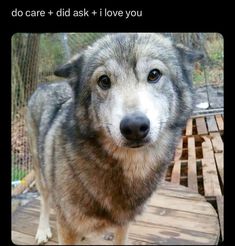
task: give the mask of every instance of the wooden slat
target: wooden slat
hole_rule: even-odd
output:
[[[223,141],[220,135],[220,133],[210,133],[211,139],[212,144],[215,158],[216,164],[222,183],[224,183],[224,162],[223,160],[224,154],[223,155],[224,147]]]
[[[156,206],[148,206],[145,211],[145,214],[136,218],[139,222],[145,222],[147,225],[152,224],[163,226],[161,225],[168,226],[178,228],[184,230],[189,230],[197,232],[205,232],[203,226],[208,222],[212,222],[216,223],[218,220],[217,216],[206,216],[201,214],[190,212],[177,210],[169,208],[164,208]],[[208,229],[207,228],[206,233],[213,233],[214,229],[213,227]],[[171,198],[172,203],[176,202],[179,200],[176,198]],[[194,221],[194,223],[191,222]]]
[[[181,162],[182,161],[179,160],[175,161],[172,171],[171,180],[171,182],[176,184],[180,184],[181,167]]]
[[[223,153],[215,153],[215,157],[216,163],[220,177],[221,180],[224,185],[224,157]]]
[[[214,116],[207,116],[206,119],[208,130],[210,132],[217,132],[218,130],[216,121]]]
[[[224,197],[222,196],[218,196],[216,197],[217,207],[219,218],[220,223],[221,235],[223,241],[224,239]]]
[[[181,138],[178,144],[175,152],[173,168],[172,170],[171,181],[172,182],[176,184],[180,184],[180,177],[181,167],[181,163],[180,159],[182,155],[183,147],[183,138]]]
[[[154,197],[149,201],[148,205],[153,205],[157,204],[158,207],[166,208],[180,211],[192,213],[197,214],[202,214],[206,215],[213,216],[217,217],[217,214],[215,210],[210,210],[210,212],[208,212],[208,208],[212,206],[210,203],[202,201],[198,201],[186,199],[181,199],[183,198],[178,199],[174,199],[171,197],[163,195],[158,194],[158,195]]]
[[[182,185],[178,186],[180,185],[171,184],[173,183],[170,182],[163,181],[159,183],[158,192],[158,193],[163,191],[167,192],[169,191],[173,191],[179,194],[180,196],[181,194],[182,192],[185,196],[185,193],[188,193],[189,189],[189,188]],[[203,196],[199,195],[195,192],[190,190],[190,194],[193,193],[193,197],[191,197],[191,200],[201,198],[199,199],[204,199],[205,201],[205,198]]]
[[[145,210],[143,214],[137,217],[135,222],[131,223],[128,233],[128,245],[140,244],[180,245],[194,245],[203,244],[210,245],[218,243],[219,235],[219,227],[217,214],[211,204],[206,202],[205,198],[186,187],[170,184],[164,181],[159,187],[158,191],[154,194],[148,202]],[[39,200],[37,199],[23,207],[18,208],[12,219],[12,241],[17,244],[30,245],[35,245],[34,239],[39,219]],[[113,240],[105,240],[103,235],[90,234],[86,238],[83,243],[87,245],[93,244],[98,245],[113,245]],[[46,245],[54,245],[57,240],[55,217],[54,215],[51,222],[53,238]],[[114,232],[111,228],[108,232]]]
[[[183,138],[181,138],[179,142],[175,151],[174,162],[174,163],[171,176],[171,182],[175,183],[176,184],[180,184],[180,174],[181,164],[180,159],[182,155],[183,149]]]
[[[218,238],[213,234],[192,231],[192,230],[183,229],[179,229],[175,227],[171,226],[158,225],[148,226],[146,223],[141,222],[133,224],[131,231],[129,232],[129,236],[128,245],[209,245],[213,242],[218,241]],[[177,217],[172,219],[177,220]],[[144,230],[141,228],[145,228]]]
[[[28,175],[27,173],[27,176],[23,179],[21,183],[15,187],[12,191],[12,196],[15,196],[20,194],[33,182],[35,178],[34,172],[32,169]]]
[[[196,121],[197,133],[200,135],[204,135],[208,134],[207,128],[206,125],[205,118],[203,117],[199,117],[195,119]]]
[[[219,130],[222,131],[224,130],[224,121],[221,115],[217,115],[215,116],[218,127]]]
[[[198,191],[197,174],[196,160],[195,145],[195,141],[194,137],[189,137],[188,140],[188,187],[192,189],[193,190]]]
[[[16,231],[12,231],[12,239],[14,240],[12,240],[14,244],[19,245],[36,245],[34,236],[23,233]],[[51,241],[50,239],[50,245],[56,245],[58,244],[54,241]]]
[[[215,164],[213,160],[211,159],[202,159],[203,176],[203,180],[204,190],[205,196],[213,196],[222,195],[216,170]]]
[[[206,136],[203,136],[204,141],[205,140],[202,144],[203,157],[202,162],[203,178],[204,190],[205,196],[217,196],[222,195],[221,191],[215,163],[213,151],[211,141],[210,143],[210,138]]]
[[[179,142],[175,151],[174,161],[180,160],[181,156],[182,156],[183,144],[183,138],[181,138]]]
[[[191,117],[187,122],[186,129],[186,136],[191,136],[193,132],[193,121]]]
[[[186,199],[198,201],[206,201],[206,199],[202,196],[198,194],[199,193],[192,190],[191,189],[189,194],[188,189],[188,187],[181,185],[179,186],[174,184],[170,182],[164,182],[163,184],[159,184],[157,194],[166,196],[182,198],[182,199]]]
[[[218,133],[210,133],[212,145],[213,145],[213,149],[215,153],[222,153],[224,149],[224,146],[223,141],[220,135],[220,133],[216,132]]]

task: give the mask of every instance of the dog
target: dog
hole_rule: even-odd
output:
[[[191,50],[181,45],[174,44],[166,37],[160,34],[150,33],[116,33],[106,35],[74,57],[66,64],[56,69],[55,74],[68,79],[59,83],[46,84],[39,86],[30,99],[28,104],[27,121],[31,150],[36,178],[36,184],[41,196],[41,207],[39,224],[36,236],[36,240],[38,244],[46,243],[52,236],[49,224],[49,214],[50,206],[54,207],[56,215],[59,244],[80,244],[85,236],[92,232],[102,232],[107,228],[111,227],[115,228],[114,243],[120,245],[126,243],[129,222],[134,220],[137,215],[142,213],[144,205],[156,189],[172,158],[177,144],[188,119],[192,113],[193,105],[192,71],[194,62],[202,58],[202,54]]]

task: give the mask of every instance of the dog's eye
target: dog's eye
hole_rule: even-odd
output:
[[[154,69],[150,71],[148,77],[148,79],[147,77],[149,83],[154,83],[158,82],[162,74],[161,73],[158,69]]]
[[[110,78],[106,75],[101,75],[103,76],[99,77],[98,82],[99,87],[103,89],[103,90],[107,90],[111,87],[111,83]]]

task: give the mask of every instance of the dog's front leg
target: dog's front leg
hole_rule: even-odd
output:
[[[123,245],[127,244],[127,240],[128,228],[128,224],[126,225],[117,227],[116,230],[115,234],[114,245]]]
[[[63,221],[59,219],[57,219],[57,226],[58,240],[58,244],[61,245],[76,245],[79,241],[79,245],[82,240],[83,236],[79,234],[79,233],[72,230],[65,224],[65,221],[61,222]]]

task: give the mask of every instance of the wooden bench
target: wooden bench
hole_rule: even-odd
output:
[[[174,159],[168,169],[165,180],[173,182],[172,183],[184,185],[204,196],[208,201],[212,203],[217,210],[219,215],[221,231],[221,238],[224,239],[224,233],[223,226],[224,228],[223,215],[223,207],[224,171],[223,154],[224,156],[223,138],[224,124],[223,115],[219,114],[217,115],[207,116],[203,116],[189,119],[180,141],[176,150]]]

